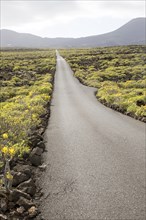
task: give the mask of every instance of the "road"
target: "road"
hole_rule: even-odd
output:
[[[145,213],[145,136],[144,131],[145,127],[144,123],[131,118],[106,107],[99,103],[94,95],[95,89],[81,85],[73,76],[73,74],[68,64],[57,52],[57,67],[55,81],[55,86],[51,109],[51,115],[48,127],[45,134],[47,152],[44,155],[44,160],[47,165],[46,171],[43,173],[40,181],[43,189],[44,194],[41,200],[41,204],[40,208],[45,220],[65,220],[106,220],[144,220],[146,216]]]

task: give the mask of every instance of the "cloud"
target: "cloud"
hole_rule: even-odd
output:
[[[54,1],[48,0],[44,1],[38,0],[21,0],[17,1],[9,0],[10,1],[4,0],[1,3],[1,27],[4,28],[15,30],[19,32],[28,32],[42,36],[46,36],[50,37],[57,36],[64,36],[64,34],[67,36],[84,36],[89,35],[89,31],[91,34],[98,33],[103,33],[111,28],[111,30],[127,22],[131,19],[137,17],[144,17],[145,15],[144,4],[145,6],[145,1],[138,0],[136,1],[119,1],[121,0],[113,1],[84,1],[70,0],[66,1],[62,0]],[[97,24],[98,22],[98,30],[96,30]],[[115,23],[113,26],[111,22]],[[87,22],[88,26],[84,24]]]
[[[111,1],[105,0],[107,1],[94,1],[88,2],[90,1],[84,1],[86,2],[80,1],[79,3],[84,12],[84,14],[94,17],[112,16],[116,18],[120,17],[120,18],[124,16],[129,17],[145,16],[145,9],[144,4],[145,6],[145,1],[137,0],[136,2],[135,0],[131,1],[119,0],[115,1]]]
[[[61,1],[2,1],[2,14],[1,16],[3,25],[7,26],[14,25],[12,26],[17,25],[32,22],[30,23],[48,20],[52,20],[56,19],[63,14],[70,16],[71,16],[78,11],[78,6],[76,1],[63,2]]]
[[[121,17],[126,16],[127,18],[132,17],[146,16],[145,15],[145,9],[144,4],[145,6],[145,1],[137,0],[138,1],[132,0],[134,1],[103,1],[102,3],[102,7],[107,14],[109,15],[113,15],[117,17]]]

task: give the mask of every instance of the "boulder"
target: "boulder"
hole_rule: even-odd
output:
[[[12,189],[14,190],[10,193],[9,197],[9,201],[12,202],[16,202],[21,198],[19,197],[24,198],[25,198],[29,200],[31,199],[30,195],[26,194],[28,193],[22,192],[23,191],[16,189]]]
[[[21,183],[28,180],[30,177],[30,176],[24,173],[18,172],[12,172],[13,178],[12,186],[16,187],[17,186]]]
[[[38,143],[43,140],[42,136],[38,134],[34,133],[33,135],[32,133],[29,139],[29,144],[32,148],[36,147],[37,143]]]
[[[32,171],[31,170],[31,166],[30,165],[26,165],[22,164],[24,165],[20,164],[18,164],[12,169],[16,172],[21,172],[29,176],[30,177],[31,177]]]
[[[43,150],[41,148],[37,147],[33,149],[31,153],[35,154],[36,155],[41,156],[43,152]]]
[[[37,147],[41,148],[41,150],[42,148],[44,152],[45,148],[45,145],[43,141],[41,141],[37,143]]]
[[[30,156],[30,161],[33,166],[39,166],[41,163],[41,156],[40,156],[33,154]]]
[[[16,187],[17,186],[21,183],[28,180],[31,176],[32,174],[31,166],[22,164],[17,164],[13,169],[12,173],[13,177],[13,180],[12,185]]]
[[[29,158],[32,165],[37,166],[39,166],[41,163],[41,154],[43,153],[43,149],[38,147],[37,147],[33,149],[31,153]]]
[[[23,197],[20,197],[18,201],[17,202],[16,201],[17,205],[22,206],[26,209],[24,210],[27,210],[33,206],[34,206],[34,203],[31,201]]]
[[[34,181],[31,179],[28,180],[24,182],[19,185],[18,185],[17,189],[18,189],[26,193],[31,195],[32,197],[36,192],[36,187]]]

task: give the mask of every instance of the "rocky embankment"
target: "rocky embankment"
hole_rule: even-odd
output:
[[[40,213],[38,207],[39,203],[39,199],[41,196],[41,191],[39,187],[36,182],[37,182],[37,177],[39,173],[45,170],[45,166],[42,160],[42,154],[45,150],[45,144],[43,140],[43,135],[45,130],[47,126],[49,116],[49,112],[42,117],[42,124],[38,129],[31,133],[29,140],[29,144],[31,148],[31,153],[27,154],[22,158],[13,159],[11,162],[11,172],[13,176],[12,189],[9,194],[5,191],[0,190],[0,220],[21,220],[36,219],[41,220]]]

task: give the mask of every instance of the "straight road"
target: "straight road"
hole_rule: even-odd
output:
[[[47,151],[44,155],[44,160],[47,165],[46,171],[43,173],[40,181],[43,189],[44,195],[41,200],[41,210],[45,220],[106,220],[143,220],[146,218],[145,211],[145,135],[144,131],[145,127],[144,123],[138,121],[114,111],[104,106],[98,102],[94,95],[95,89],[86,87],[80,84],[73,76],[73,74],[68,64],[57,52],[57,67],[55,81],[55,86],[51,109],[51,115],[48,127],[45,134]]]

